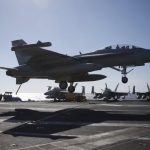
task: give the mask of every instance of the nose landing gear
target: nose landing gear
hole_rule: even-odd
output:
[[[119,66],[119,68],[115,67],[110,67],[115,70],[120,71],[123,76],[122,79],[122,83],[124,83],[124,84],[128,82],[128,78],[125,76],[132,71],[134,70],[132,69],[128,71],[127,70],[127,66],[121,66],[122,69],[121,70]]]
[[[121,72],[123,75],[122,79],[122,83],[126,84],[128,82],[128,78],[125,76],[132,71],[134,70],[132,69],[127,72],[127,67],[125,66],[123,66]]]

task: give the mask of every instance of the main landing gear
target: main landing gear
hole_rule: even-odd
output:
[[[68,85],[69,84],[65,81],[61,81],[59,84],[59,87],[63,90],[67,89],[67,87],[68,87],[68,91],[71,93],[73,93],[75,91],[75,87],[77,86],[73,86],[73,82],[71,82],[69,88]]]

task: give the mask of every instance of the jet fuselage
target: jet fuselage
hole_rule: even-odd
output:
[[[135,48],[137,47],[130,49],[108,49],[98,50],[94,52],[85,54],[81,54],[74,57],[82,62],[99,64],[103,69],[103,67],[120,66],[140,66],[145,64],[146,63],[150,62],[150,50],[141,48]]]

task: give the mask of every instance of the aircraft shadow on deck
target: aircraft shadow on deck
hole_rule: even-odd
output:
[[[17,110],[14,112],[8,112],[1,114],[0,115],[1,116],[13,116],[9,119],[5,121],[8,122],[23,122],[23,124],[14,128],[5,131],[2,133],[9,134],[15,136],[20,136],[39,137],[45,137],[53,139],[64,139],[77,138],[74,136],[65,136],[53,135],[61,132],[73,129],[80,128],[80,127],[94,123],[101,123],[105,121],[150,121],[150,113],[148,114],[129,114],[128,112],[124,113],[122,113],[118,111],[96,111],[89,109],[73,108],[75,109],[70,108],[72,109],[66,109],[54,112],[44,112],[36,111],[28,109],[21,109]],[[63,124],[66,122],[72,122],[72,123],[72,124]],[[45,123],[40,123],[40,119],[42,122],[42,118]],[[55,122],[59,122],[59,124],[55,124]],[[73,122],[75,122],[75,124],[74,125]],[[48,119],[43,119],[46,118]]]

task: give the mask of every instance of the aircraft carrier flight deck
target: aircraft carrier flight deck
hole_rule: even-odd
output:
[[[108,103],[100,101],[88,101],[86,102],[58,102],[60,103],[52,102],[0,102],[0,149],[3,150],[67,150],[65,149],[72,150],[128,150],[132,149],[137,150],[150,150],[150,102],[142,101],[124,101],[115,103],[115,102]]]

